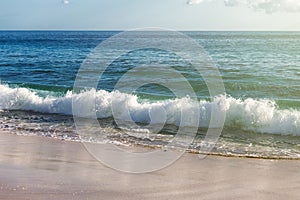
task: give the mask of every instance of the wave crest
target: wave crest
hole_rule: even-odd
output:
[[[267,99],[260,99],[258,100],[250,98],[243,100],[224,95],[216,97],[211,101],[202,100],[198,102],[187,97],[178,99],[167,100],[155,102],[140,102],[136,95],[122,93],[117,91],[109,92],[103,90],[95,91],[90,90],[82,92],[78,94],[74,94],[74,99],[79,105],[86,106],[87,99],[93,97],[92,95],[96,94],[96,109],[97,117],[102,118],[112,117],[111,105],[114,100],[114,103],[117,117],[122,119],[124,112],[130,111],[131,117],[135,122],[150,123],[150,118],[152,119],[151,123],[160,123],[165,120],[167,124],[182,125],[188,125],[188,123],[181,123],[181,108],[188,112],[193,112],[200,105],[200,127],[208,127],[210,120],[211,107],[214,106],[218,111],[226,114],[225,128],[238,129],[263,133],[294,135],[300,135],[300,111],[291,109],[279,109],[275,101]],[[72,115],[72,91],[67,92],[64,96],[60,97],[49,96],[45,97],[38,96],[38,94],[26,88],[11,88],[7,85],[0,85],[0,109],[13,110],[22,110],[46,113],[54,113]],[[165,112],[162,114],[162,109]]]

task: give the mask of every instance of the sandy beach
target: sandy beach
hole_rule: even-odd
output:
[[[85,149],[82,143],[61,141],[37,136],[18,136],[7,133],[0,133],[0,199],[121,199],[298,199],[300,195],[299,191],[300,187],[299,161],[277,160],[267,160],[210,156],[203,160],[199,160],[196,154],[186,154],[174,164],[167,168],[156,172],[144,174],[132,174],[122,173],[109,168],[94,159]]]

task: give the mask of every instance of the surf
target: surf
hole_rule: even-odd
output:
[[[199,127],[207,128],[210,122],[212,106],[216,109],[218,113],[226,114],[224,128],[262,133],[300,136],[300,111],[296,109],[280,109],[275,100],[269,99],[260,99],[248,98],[244,99],[236,98],[226,95],[217,96],[210,100],[201,100],[197,101],[189,97],[170,99],[158,101],[153,101],[141,99],[135,94],[128,94],[117,91],[110,92],[103,90],[85,90],[75,94],[69,91],[60,96],[53,96],[49,91],[49,95],[41,96],[35,91],[29,88],[19,87],[13,88],[6,84],[0,84],[0,110],[20,110],[54,114],[73,115],[72,110],[72,101],[76,101],[78,106],[86,106],[87,99],[95,98],[95,111],[96,115],[99,119],[113,117],[117,117],[122,120],[126,121],[126,118],[122,119],[124,112],[130,111],[130,115],[133,121],[139,123],[146,123],[157,124],[162,122],[162,109],[165,113],[165,123],[177,126],[188,126],[189,122],[181,123],[181,111],[192,112],[198,108],[200,109],[199,122]],[[113,116],[111,107],[113,102],[115,111]],[[88,117],[83,112],[81,117]]]

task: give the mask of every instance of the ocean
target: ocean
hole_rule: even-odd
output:
[[[119,57],[111,64],[111,68],[104,73],[96,88],[96,113],[105,142],[114,143],[121,145],[141,145],[160,148],[173,139],[180,126],[181,115],[178,109],[184,109],[191,113],[198,104],[200,109],[198,132],[188,151],[200,153],[202,143],[209,125],[211,108],[214,103],[220,105],[220,111],[226,114],[224,127],[221,135],[211,153],[217,155],[285,159],[300,159],[300,32],[194,32],[182,32],[201,45],[219,71],[224,83],[225,93],[212,97],[203,78],[192,69],[190,64],[171,53],[155,49],[147,49],[130,52]],[[73,141],[98,142],[94,139],[83,137],[76,132],[72,112],[72,90],[79,69],[89,54],[102,42],[112,36],[117,35],[119,31],[0,31],[0,130],[22,135],[35,135]],[[128,87],[124,87],[120,90],[115,90],[115,85],[127,71],[132,70],[137,66],[143,64],[143,60],[159,65],[150,70],[162,79],[170,79],[174,87],[178,88],[182,95],[176,95],[170,89],[154,83],[140,87],[131,94],[132,84],[136,81],[145,81],[153,77],[143,74],[133,73],[128,76]],[[138,129],[134,126],[123,126],[115,121],[111,108],[112,100],[119,100],[119,105],[114,108],[116,113],[123,112],[122,108],[127,107],[134,122],[140,125]],[[183,75],[184,80],[173,77],[165,76],[165,69],[159,66],[167,64]],[[183,81],[188,81],[196,93],[196,100],[185,94],[184,89],[180,89]],[[163,108],[166,117],[164,127],[158,132],[153,134],[156,124],[160,123]],[[82,99],[89,98],[91,94],[89,90],[85,88],[75,94]],[[82,78],[88,82],[90,78],[89,74],[97,72],[92,70],[86,73]],[[126,123],[126,119],[120,113],[119,118]],[[156,123],[151,122],[150,118],[156,119]],[[154,126],[153,131],[149,124]]]

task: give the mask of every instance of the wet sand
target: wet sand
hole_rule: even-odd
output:
[[[186,154],[171,166],[162,170],[145,174],[132,174],[122,173],[109,168],[94,159],[85,149],[81,143],[61,141],[37,136],[18,136],[6,133],[0,133],[0,199],[75,199],[184,199],[252,199],[300,199],[300,161],[284,160],[268,160],[241,158],[229,158],[214,156],[210,156],[203,160],[199,160],[196,154]]]

